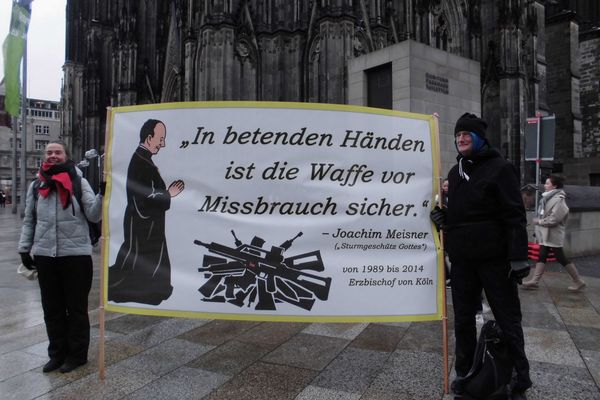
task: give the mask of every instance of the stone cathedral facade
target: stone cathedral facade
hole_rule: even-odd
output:
[[[67,38],[63,90],[63,135],[77,155],[90,148],[103,149],[107,107],[177,101],[214,100],[249,100],[348,103],[348,60],[409,39],[479,62],[481,70],[481,114],[490,123],[489,138],[517,166],[527,169],[520,161],[523,153],[523,132],[527,118],[539,113],[557,115],[556,162],[545,165],[548,170],[563,170],[571,183],[589,184],[600,178],[598,115],[600,104],[598,96],[600,34],[592,28],[599,19],[600,11],[597,1],[466,0],[68,0],[67,5]],[[587,21],[579,17],[586,12]]]

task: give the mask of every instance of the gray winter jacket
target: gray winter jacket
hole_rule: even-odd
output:
[[[555,193],[548,193],[547,199],[540,204],[540,210],[538,210],[538,222],[536,228],[536,236],[538,244],[550,247],[564,247],[565,227],[569,212],[569,209],[566,203],[566,193],[561,189],[555,189]]]
[[[86,179],[82,178],[81,182],[82,196],[81,201],[85,211],[85,216],[80,209],[78,201],[72,195],[71,204],[65,210],[61,205],[56,192],[52,191],[47,198],[39,195],[36,203],[33,193],[33,182],[29,187],[27,194],[25,212],[18,249],[19,253],[29,252],[33,256],[40,256],[59,257],[68,256],[91,255],[92,250],[86,217],[92,222],[98,222],[102,215],[102,195],[95,195]],[[33,207],[37,204],[36,212],[37,216],[33,215]],[[81,177],[81,171],[77,170],[78,173]]]

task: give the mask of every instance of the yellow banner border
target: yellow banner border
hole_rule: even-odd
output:
[[[432,230],[434,234],[437,251],[438,283],[436,294],[437,313],[431,314],[424,314],[393,316],[388,315],[380,316],[375,315],[361,316],[317,316],[210,313],[187,311],[152,309],[137,307],[119,306],[108,303],[108,261],[109,251],[108,218],[109,201],[112,188],[112,166],[111,151],[113,144],[115,114],[120,113],[160,110],[203,108],[260,108],[318,110],[361,113],[400,117],[428,121],[432,146],[433,174],[437,175],[440,167],[440,156],[438,126],[437,116],[409,112],[352,105],[320,103],[255,101],[196,101],[194,102],[179,102],[113,107],[107,108],[107,133],[104,164],[106,177],[106,189],[103,207],[103,221],[102,272],[104,285],[100,288],[105,311],[111,312],[155,316],[251,321],[292,322],[352,323],[375,322],[413,322],[436,321],[444,319],[445,284],[442,252],[439,239],[432,225]],[[439,196],[438,176],[433,176],[433,196]]]

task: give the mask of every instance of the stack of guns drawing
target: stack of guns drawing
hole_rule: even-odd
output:
[[[276,303],[288,303],[310,311],[317,299],[324,301],[327,300],[332,279],[305,272],[305,270],[320,272],[325,270],[319,250],[284,258],[283,253],[290,248],[295,239],[302,236],[302,232],[278,246],[272,246],[270,251],[263,249],[264,240],[255,236],[249,244],[243,244],[231,230],[235,241],[235,248],[213,242],[208,244],[195,239],[194,244],[206,247],[210,252],[226,258],[204,255],[202,267],[198,269],[207,280],[198,290],[204,296],[203,301],[212,302],[230,303],[241,307],[245,305],[260,310],[276,310]]]

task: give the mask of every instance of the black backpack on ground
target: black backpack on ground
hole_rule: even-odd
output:
[[[483,324],[476,348],[472,367],[468,374],[463,378],[459,378],[463,391],[462,395],[456,397],[457,399],[472,400],[503,400],[510,399],[510,395],[511,391],[510,386],[513,367],[513,362],[509,355],[507,344],[503,338],[503,334],[496,321],[490,320]]]
[[[93,246],[97,244],[101,236],[101,227],[100,223],[91,222],[87,219],[82,202],[82,196],[81,177],[77,175],[77,179],[72,180],[73,188],[73,193],[81,210],[86,218],[88,225],[88,229],[91,243]],[[33,186],[33,193],[34,203],[33,212],[34,222],[38,221],[37,220],[36,206],[39,195],[39,189],[41,185],[41,181],[39,179],[35,179]]]

